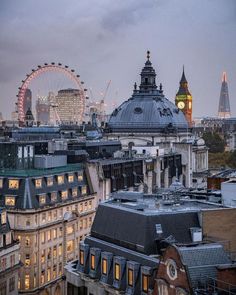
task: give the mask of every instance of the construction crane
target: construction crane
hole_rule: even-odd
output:
[[[111,83],[111,80],[109,80],[106,88],[104,93],[105,94],[101,93],[102,95],[101,103],[104,103],[105,99],[106,96]]]

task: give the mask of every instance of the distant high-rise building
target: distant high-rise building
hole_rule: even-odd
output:
[[[229,118],[231,117],[230,108],[229,95],[228,91],[228,87],[226,75],[226,72],[223,72],[222,82],[220,96],[218,112],[218,117],[221,118]]]
[[[48,123],[50,119],[50,114],[49,116],[50,108],[50,104],[48,98],[49,97],[38,97],[36,103],[36,113],[37,121],[38,121],[42,124],[48,124]]]
[[[82,123],[81,120],[81,109],[83,106],[83,101],[81,95],[81,91],[77,89],[66,89],[58,91],[58,94],[55,99],[57,107],[57,112],[61,122],[68,123]]]
[[[27,88],[25,92],[23,106],[23,112],[25,115],[28,109],[32,110],[32,94],[31,90]]]
[[[179,89],[176,95],[175,102],[176,106],[183,112],[190,126],[191,126],[192,122],[192,96],[188,88],[188,84],[187,80],[185,76],[184,67],[183,70],[182,77],[181,77]]]

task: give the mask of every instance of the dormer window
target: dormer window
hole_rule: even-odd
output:
[[[42,194],[40,195],[39,196],[39,203],[40,205],[44,205],[46,202],[46,194]]]
[[[35,179],[35,186],[37,189],[42,188],[42,178],[37,178],[39,179]]]
[[[146,274],[142,274],[142,291],[146,293],[148,293],[149,283],[149,276]]]
[[[64,191],[62,191],[61,194],[61,198],[62,200],[66,200],[68,197],[68,191],[66,190]]]
[[[130,269],[129,267],[128,272],[128,285],[132,287],[133,287],[134,281],[133,277],[134,275],[133,269]]]
[[[103,258],[102,261],[102,274],[107,275],[107,259]]]
[[[64,175],[59,175],[58,174],[57,179],[59,185],[64,184]]]
[[[69,175],[68,176],[68,182],[70,183],[74,182],[74,176],[75,175],[71,174]]]
[[[84,263],[84,250],[80,250],[79,255],[79,257],[80,265],[82,265],[83,267]]]
[[[95,270],[95,255],[93,254],[91,254],[91,266],[90,264],[91,270]]]
[[[19,189],[19,180],[17,179],[9,179],[9,189]]]
[[[77,187],[73,187],[75,188],[72,188],[72,197],[77,197],[78,195],[78,191]]]
[[[82,174],[78,174],[78,182],[82,182],[83,180],[83,175]]]
[[[3,178],[0,178],[0,188],[3,188]]]
[[[47,186],[52,186],[53,184],[53,177],[51,176],[49,177],[47,177]]]
[[[15,206],[15,196],[5,196],[5,205],[8,206]]]
[[[114,274],[115,280],[120,280],[120,264],[116,263],[115,262],[115,267]]]
[[[57,192],[51,192],[51,202],[56,202],[57,200]]]

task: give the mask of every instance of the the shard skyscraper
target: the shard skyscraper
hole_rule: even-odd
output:
[[[229,118],[231,117],[230,108],[229,95],[228,90],[228,86],[226,76],[226,72],[223,72],[222,82],[220,96],[218,112],[218,117],[221,118]]]

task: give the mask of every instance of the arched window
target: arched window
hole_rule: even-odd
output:
[[[166,295],[170,294],[168,292],[168,287],[165,281],[163,280],[159,280],[161,279],[157,280],[158,291],[158,295]]]

